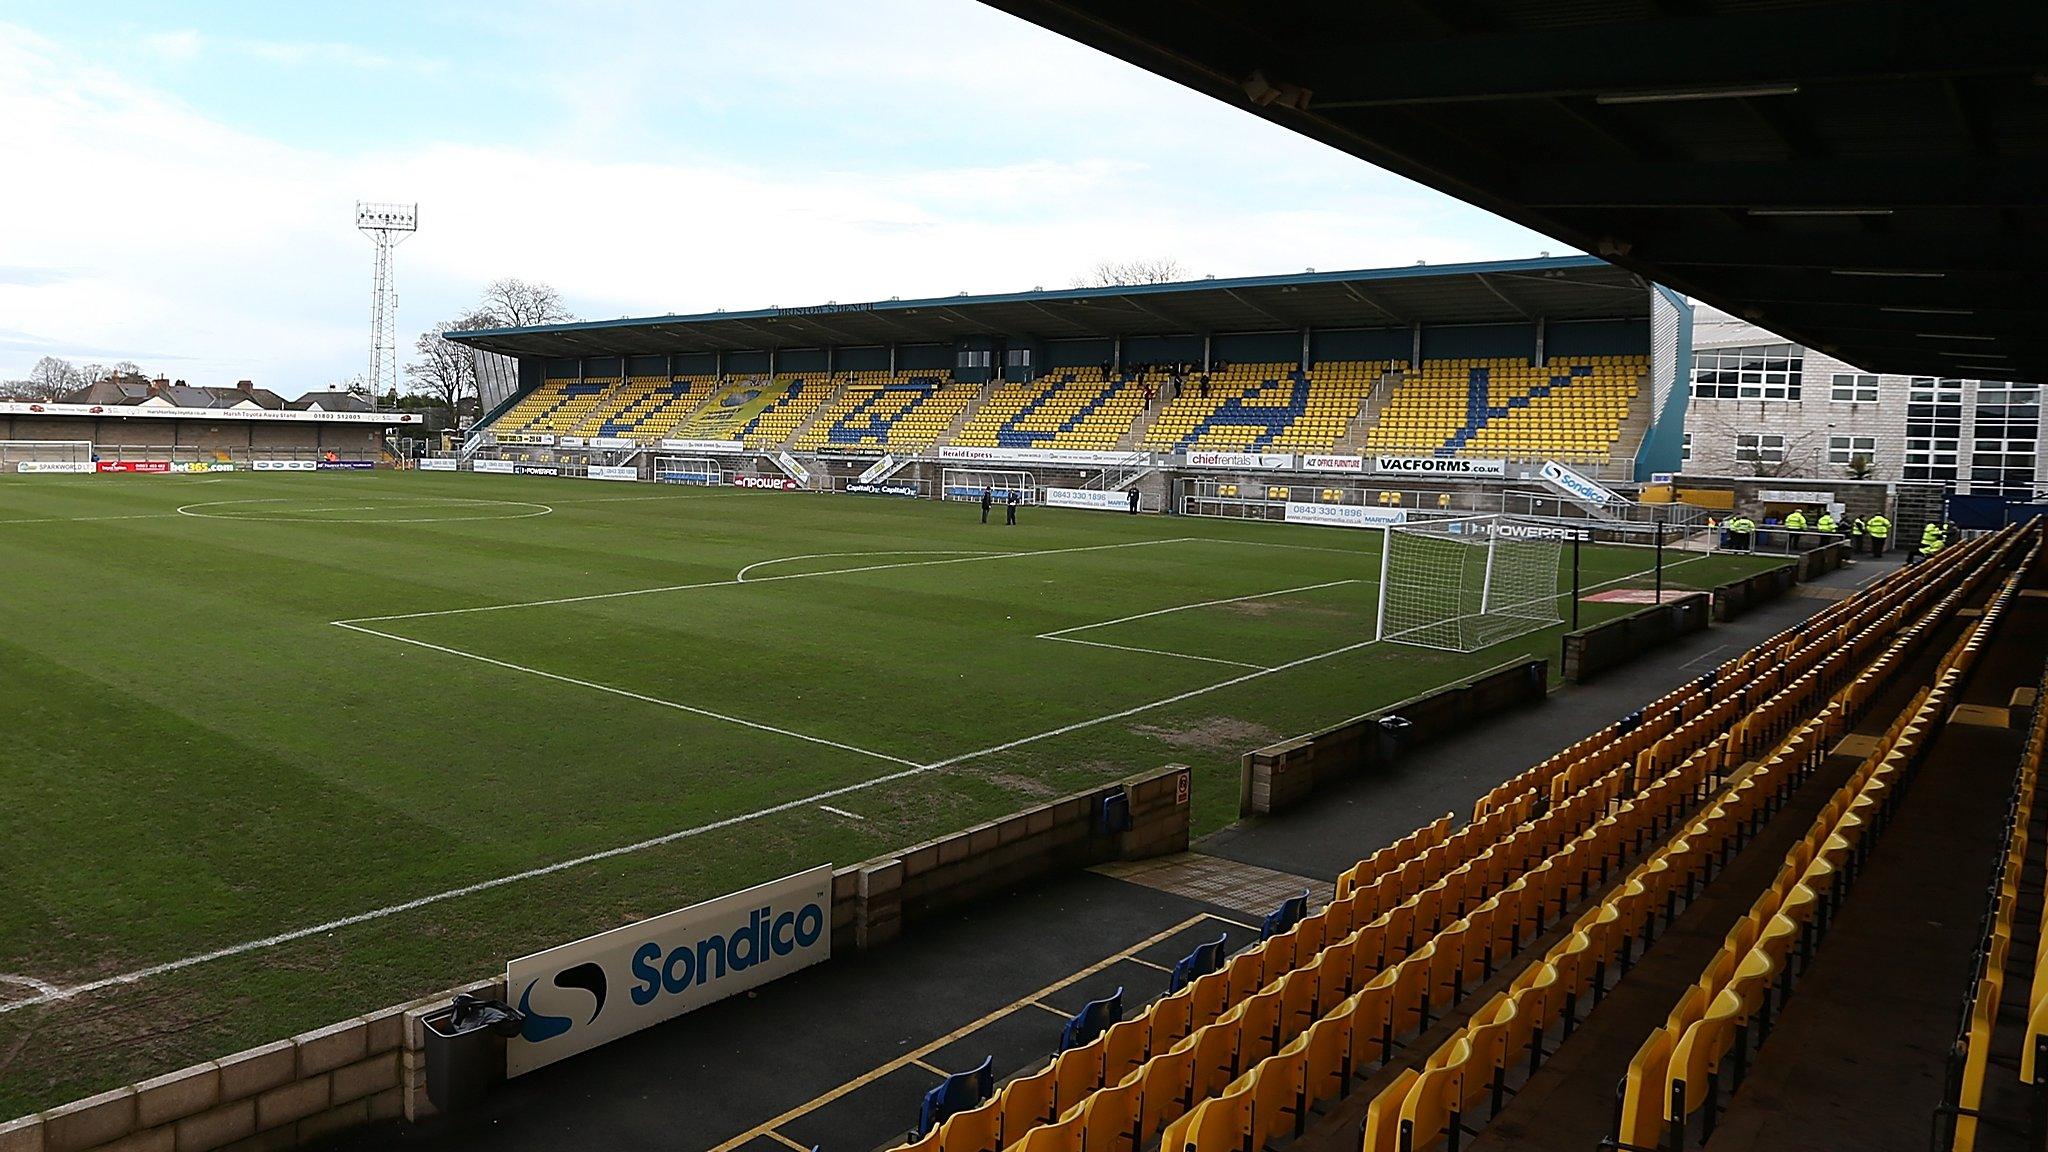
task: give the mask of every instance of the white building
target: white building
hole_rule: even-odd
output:
[[[2040,384],[1872,374],[1705,306],[1697,306],[1694,322],[1691,393],[1685,424],[1683,470],[1694,474],[1952,483],[1961,493],[2025,495],[2040,489],[2036,464],[2044,426]]]

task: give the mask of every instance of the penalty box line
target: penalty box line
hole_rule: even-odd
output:
[[[1242,596],[1215,599],[1170,607],[1093,623],[1078,625],[1038,634],[1035,639],[1051,640],[1130,652],[1155,655],[1262,670],[1271,670],[1269,666],[1234,660],[1159,649],[1075,638],[1072,634],[1195,609],[1256,600],[1360,583],[1359,579],[1344,579]]]

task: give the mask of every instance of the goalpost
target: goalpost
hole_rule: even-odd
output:
[[[95,469],[94,443],[86,440],[0,440],[0,472],[92,473]]]
[[[942,475],[942,499],[979,502],[984,491],[989,491],[997,504],[1006,503],[1011,492],[1020,493],[1020,503],[1031,504],[1037,499],[1033,474],[1027,471],[1009,470],[975,470],[946,468]]]
[[[1471,652],[1560,623],[1558,583],[1564,531],[1497,515],[1408,522],[1387,527],[1382,557],[1377,639],[1456,652]]]

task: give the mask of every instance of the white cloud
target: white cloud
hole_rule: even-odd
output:
[[[469,128],[451,108],[419,111],[452,119],[448,136],[369,154],[248,133],[24,30],[0,24],[0,155],[23,159],[0,188],[0,215],[26,224],[0,233],[0,377],[18,377],[43,352],[156,362],[198,383],[251,377],[289,394],[359,371],[366,359],[370,246],[352,230],[353,199],[419,200],[423,230],[398,252],[402,329],[412,332],[464,310],[487,280],[508,274],[553,282],[580,313],[594,317],[1056,287],[1103,258],[1175,257],[1194,274],[1236,275],[1521,255],[1559,246],[1375,170],[1320,145],[1011,20],[1018,34],[1000,45],[940,21],[909,63],[905,27],[825,7],[814,35],[735,22],[708,29],[687,55],[726,64],[682,74],[666,27],[604,59],[580,54],[571,23],[558,59],[590,63],[544,73],[580,102],[552,108],[571,133]],[[755,115],[856,141],[817,149],[692,144],[745,133]],[[218,45],[199,33],[162,33],[160,53],[206,54]],[[375,69],[398,57],[351,48],[325,59]],[[647,120],[680,117],[651,145]],[[747,57],[754,42],[781,44],[781,53]],[[327,48],[277,47],[278,60]],[[927,130],[940,141],[898,146]]]

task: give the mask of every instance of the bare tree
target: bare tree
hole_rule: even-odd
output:
[[[496,280],[487,286],[475,318],[487,321],[477,327],[517,327],[570,322],[576,319],[564,304],[559,292],[550,285],[508,277]]]
[[[452,320],[439,323],[416,338],[415,349],[419,357],[405,366],[405,376],[412,392],[433,397],[447,407],[452,421],[464,400],[476,395],[474,361],[471,349],[445,339],[447,332],[497,326],[497,320],[486,311],[480,310]]]
[[[31,368],[28,379],[11,383],[9,389],[22,399],[36,401],[54,401],[82,386],[83,381],[77,368],[63,359],[45,356]]]
[[[88,386],[107,378],[114,370],[104,365],[96,363],[88,363],[79,369],[81,384]]]
[[[1188,279],[1188,273],[1176,258],[1164,258],[1124,261],[1102,261],[1073,281],[1073,287],[1108,287],[1165,283]]]
[[[144,374],[142,368],[137,363],[127,360],[122,360],[113,365],[112,372],[122,376],[140,376]]]

